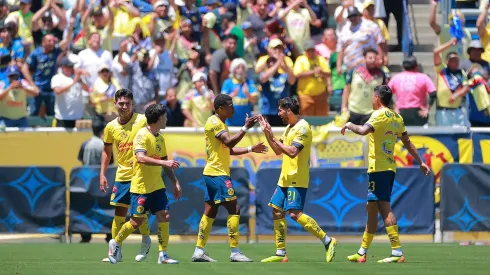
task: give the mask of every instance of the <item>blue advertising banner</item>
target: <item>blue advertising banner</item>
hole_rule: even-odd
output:
[[[365,208],[368,182],[366,170],[354,168],[312,168],[310,172],[310,181],[304,212],[313,217],[327,233],[363,233],[367,217]],[[434,232],[434,179],[432,175],[425,178],[418,168],[399,168],[397,172],[392,192],[392,206],[398,221],[400,232],[407,234],[429,234]],[[273,234],[272,209],[267,205],[276,187],[278,178],[280,174],[280,169],[263,169],[258,171],[257,178],[256,207],[257,207],[256,230],[257,234]],[[295,234],[307,234],[302,227],[287,216],[288,231]],[[384,232],[384,226],[380,219],[377,231]]]
[[[66,208],[65,193],[65,171],[59,167],[0,167],[0,233],[29,233],[62,234],[65,232],[65,212]]]
[[[107,176],[109,187],[108,192],[104,193],[99,190],[99,167],[84,166],[73,169],[70,178],[70,196],[71,200],[70,207],[70,232],[75,233],[110,233],[114,210],[109,204],[111,192],[114,182],[116,167],[110,167],[107,172]],[[170,204],[170,233],[182,235],[197,234],[198,226],[204,210],[204,182],[202,178],[203,168],[195,167],[191,168],[180,168],[176,171],[183,193],[179,201],[175,200],[173,194],[173,186],[169,179],[163,174],[163,178],[167,188],[167,194]],[[248,172],[242,168],[231,168],[231,175],[235,190],[241,210],[240,230],[241,234],[248,234],[249,230],[248,222],[249,218],[249,179]],[[226,222],[228,214],[224,208],[220,209],[213,226],[212,234],[227,234]],[[157,234],[158,223],[155,216],[151,215],[149,219],[149,223],[152,234]]]
[[[473,148],[474,153],[473,154],[473,163],[482,163],[489,164],[490,162],[490,154],[487,152],[490,152],[490,132],[473,132],[472,134]]]
[[[442,231],[458,231],[467,232],[490,231],[490,165],[484,165],[470,164],[466,165],[454,164],[443,166],[441,177],[441,227]]]

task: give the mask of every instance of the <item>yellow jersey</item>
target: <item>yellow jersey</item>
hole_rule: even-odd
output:
[[[204,127],[205,132],[206,146],[206,163],[203,174],[209,176],[230,176],[230,148],[228,147],[217,138],[225,132],[228,132],[228,128],[225,124],[220,118],[214,115],[209,117]]]
[[[374,111],[366,124],[370,125],[375,130],[368,135],[369,152],[368,155],[368,173],[386,171],[392,171],[396,172],[396,164],[394,158],[394,148],[398,138],[407,133],[406,130],[403,119],[400,115],[391,109],[384,107],[384,108]]]
[[[138,163],[136,159],[133,160],[133,176],[132,178],[130,192],[138,194],[148,194],[165,187],[162,177],[162,167],[142,164]],[[133,142],[134,144],[134,153],[143,152],[149,157],[160,160],[167,156],[165,142],[163,137],[159,132],[156,136],[146,127],[139,129]]]
[[[444,64],[440,64],[435,66],[437,81],[436,80],[437,96],[437,106],[445,108],[457,108],[461,107],[463,97],[457,98],[453,103],[449,102],[450,98],[456,90],[462,86],[468,86],[469,84],[465,70],[460,70],[453,72],[449,71]]]
[[[287,146],[294,146],[300,148],[301,150],[297,156],[293,158],[283,154],[281,172],[278,183],[278,186],[283,187],[293,187],[308,188],[309,182],[310,155],[312,139],[312,131],[310,126],[307,121],[301,118],[293,127],[287,126],[285,132],[280,139],[282,143]]]
[[[116,174],[115,181],[120,182],[131,181],[133,170],[133,141],[139,129],[146,126],[146,119],[144,115],[134,113],[129,121],[125,125],[120,124],[118,118],[115,119],[108,123],[104,131],[103,140],[105,144],[114,144],[117,148],[117,160],[118,166]]]
[[[298,94],[301,95],[315,96],[323,94],[327,91],[327,83],[326,78],[320,75],[313,75],[306,78],[302,78],[298,79]],[[328,63],[325,58],[321,56],[317,56],[315,59],[311,60],[305,55],[302,55],[297,58],[295,62],[293,71],[296,76],[301,73],[306,72],[313,70],[318,67],[320,67],[323,73],[330,73],[331,71]]]

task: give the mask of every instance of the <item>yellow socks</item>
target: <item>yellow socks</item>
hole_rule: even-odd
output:
[[[122,227],[121,229],[115,238],[115,240],[119,245],[122,244],[125,239],[131,234],[135,231],[135,227],[134,229],[130,222],[126,222]]]
[[[236,248],[238,247],[239,235],[239,222],[240,216],[238,215],[228,215],[227,223],[228,231],[229,242],[231,249]]]
[[[392,225],[394,226],[390,226],[386,227],[386,230],[391,244],[392,250],[400,249],[401,248],[398,231],[398,226],[396,225]]]
[[[326,233],[322,230],[314,219],[303,213],[304,214],[301,214],[297,221],[299,224],[303,226],[303,228],[313,235],[319,239],[323,241],[326,237]]]
[[[116,216],[115,215],[112,223],[112,227],[111,230],[112,238],[115,239],[122,227],[126,221],[126,217]]]
[[[203,215],[199,225],[198,233],[198,237],[196,246],[203,249],[206,244],[211,231],[212,225],[214,221],[214,219],[210,218],[205,215]]]
[[[150,234],[148,219],[150,217],[146,216],[143,222],[139,228],[140,234],[141,232],[141,235],[145,236],[149,236]]]
[[[371,244],[374,237],[374,234],[369,233],[365,231],[363,235],[361,247],[358,251],[358,254],[363,255],[365,255],[367,252]]]
[[[276,246],[277,250],[285,250],[286,248],[287,225],[285,218],[281,218],[283,219],[274,220],[274,230],[276,241]]]
[[[158,223],[158,235],[159,251],[166,251],[168,246],[169,238],[169,224],[168,222],[164,222],[162,223]]]

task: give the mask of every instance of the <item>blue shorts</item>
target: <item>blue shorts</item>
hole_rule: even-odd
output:
[[[169,202],[166,194],[166,190],[167,189],[163,188],[147,194],[141,194],[131,193],[130,198],[131,196],[131,200],[130,215],[137,217],[146,216],[150,212],[154,214],[159,211],[165,210],[169,210]]]
[[[235,190],[231,178],[228,176],[208,176],[204,175],[204,180],[206,188],[204,198],[205,202],[213,201],[215,204],[219,204],[228,201],[236,200]]]
[[[113,188],[111,196],[110,205],[117,206],[121,206],[127,208],[131,207],[130,206],[130,189],[131,181],[126,181],[122,182],[115,182]]]
[[[307,192],[307,188],[291,187],[283,187],[277,186],[271,199],[268,205],[271,207],[284,212],[291,210],[303,210],[306,196]]]
[[[383,171],[381,172],[376,172],[368,173],[368,190],[367,201],[391,201],[391,195],[395,177],[395,171]]]

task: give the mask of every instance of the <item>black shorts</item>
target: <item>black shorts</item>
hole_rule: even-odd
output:
[[[371,116],[371,114],[365,115],[360,114],[352,112],[350,112],[350,117],[348,122],[350,122],[357,125],[363,125],[368,121]]]
[[[60,120],[56,119],[56,127],[73,128],[75,128],[76,122],[76,120]]]

